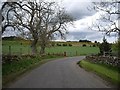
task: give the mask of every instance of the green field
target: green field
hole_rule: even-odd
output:
[[[86,55],[95,54],[99,52],[99,48],[97,47],[86,47],[76,46],[68,47],[70,46],[65,47],[61,46],[59,47],[55,47],[47,48],[46,51],[50,53],[61,53],[66,52],[67,54],[67,56],[71,56],[82,55]]]
[[[56,53],[60,54],[66,52],[68,57],[69,56],[84,55],[95,54],[99,52],[99,48],[97,47],[92,47],[88,46],[84,47],[80,46],[70,46],[72,47],[68,46],[56,46],[52,47],[47,47],[46,49],[46,53],[54,54],[52,53],[56,54]],[[15,40],[13,41],[3,40],[2,43],[2,53],[5,54],[9,54],[10,51],[12,55],[13,54],[30,54],[31,52],[30,42],[26,41],[19,41],[20,40],[16,41]],[[40,49],[38,46],[38,54],[40,50]],[[11,50],[9,49],[10,47],[11,49]],[[20,43],[22,42],[22,44]]]

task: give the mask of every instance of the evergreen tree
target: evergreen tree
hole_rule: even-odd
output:
[[[103,53],[108,53],[112,52],[111,47],[111,46],[107,41],[105,38],[104,36],[103,41],[99,46],[100,52],[103,56],[105,54]]]

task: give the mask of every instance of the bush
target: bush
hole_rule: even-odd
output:
[[[93,47],[96,47],[96,45],[93,45]]]
[[[57,46],[61,46],[61,44],[57,43]]]
[[[69,46],[72,46],[72,44],[69,44]]]
[[[55,43],[52,43],[53,48],[55,45]]]
[[[63,46],[67,46],[68,45],[64,43]]]
[[[81,45],[84,47],[86,47],[86,44]]]

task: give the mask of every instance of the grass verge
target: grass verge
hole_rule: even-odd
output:
[[[117,68],[106,65],[100,64],[95,64],[85,60],[83,60],[79,62],[80,67],[84,68],[86,70],[94,72],[98,75],[102,77],[104,79],[111,82],[111,83],[115,85],[119,85],[120,83],[119,75],[120,77],[119,69]]]
[[[18,61],[14,61],[10,63],[3,64],[2,67],[2,85],[3,87],[7,87],[8,85],[8,84],[17,79],[17,77],[22,75],[23,73],[28,72],[33,69],[49,61],[54,60],[58,58],[62,58],[62,56],[50,56],[38,57],[38,56],[34,58],[29,58],[25,57],[21,58],[22,59]]]

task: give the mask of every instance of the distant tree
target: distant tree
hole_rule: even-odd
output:
[[[100,52],[103,56],[106,52],[107,53],[109,54],[111,51],[112,53],[111,46],[107,41],[104,36],[103,41],[99,46]]]
[[[58,43],[55,45],[60,46],[62,45]]]
[[[66,42],[65,44],[64,42],[63,46],[67,46]]]
[[[69,46],[72,46],[72,44],[69,44]]]
[[[92,41],[86,40],[79,40],[79,42],[90,42]]]
[[[93,42],[96,43],[97,43],[97,41]]]
[[[55,44],[53,41],[51,44],[54,48]]]
[[[81,45],[84,47],[86,47],[86,44]]]
[[[96,47],[95,43],[93,46],[94,47]]]

